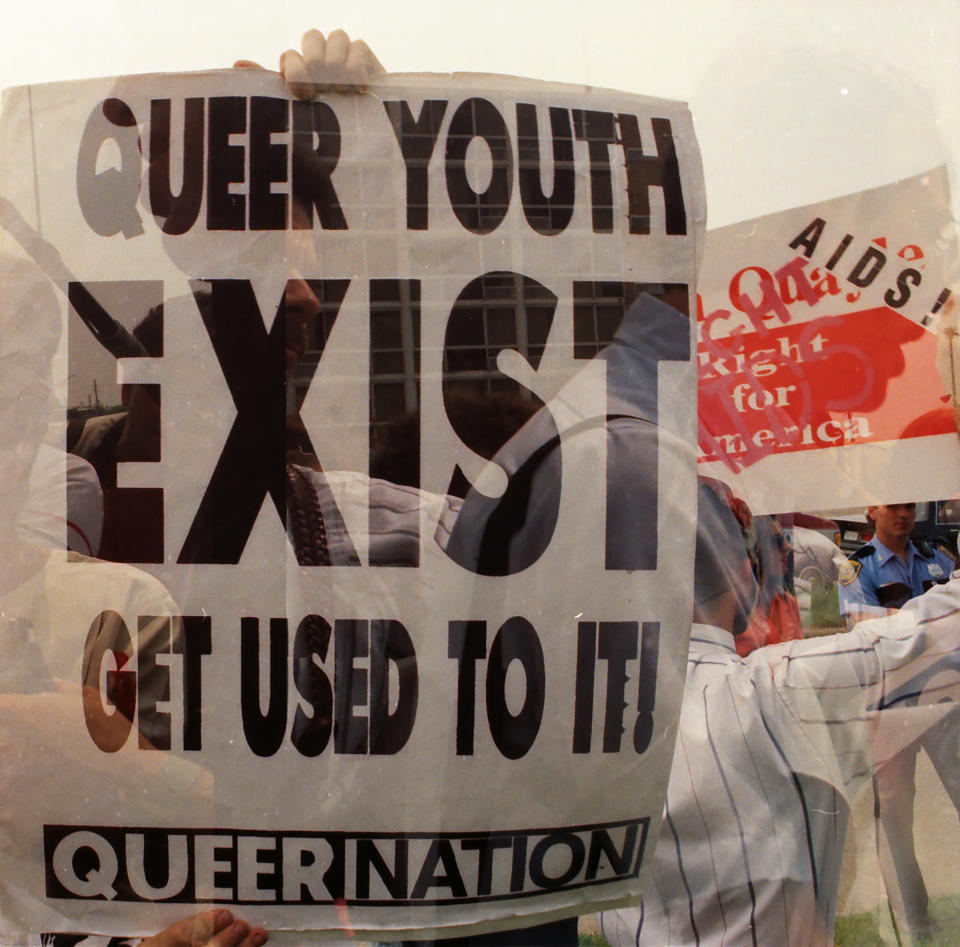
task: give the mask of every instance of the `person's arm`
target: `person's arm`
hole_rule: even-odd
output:
[[[827,769],[837,766],[843,784],[852,788],[900,749],[917,739],[960,699],[960,581],[954,580],[912,600],[889,617],[861,622],[850,633],[817,637],[761,649],[745,660],[757,667],[757,694],[769,719],[782,719],[785,712],[794,726],[785,731],[788,740],[801,748],[797,758],[814,760]]]

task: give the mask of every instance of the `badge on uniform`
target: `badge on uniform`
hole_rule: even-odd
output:
[[[858,561],[850,560],[846,560],[840,565],[838,580],[841,585],[846,586],[850,585],[858,576],[862,564]]]
[[[937,563],[935,562],[928,565],[928,572],[931,577],[935,579],[939,579],[943,577],[945,573],[942,567]]]

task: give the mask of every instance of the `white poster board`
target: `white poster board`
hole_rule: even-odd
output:
[[[700,473],[722,479],[759,514],[815,510],[950,497],[960,489],[957,473],[960,451],[947,395],[935,369],[939,321],[957,278],[958,251],[946,168],[942,167],[896,183],[709,231],[700,283],[698,364],[700,404]]]
[[[12,267],[11,321],[22,330],[32,292],[60,316],[62,329],[50,369],[54,400],[39,392],[27,412],[60,423],[52,439],[91,459],[104,490],[102,562],[45,552],[3,596],[20,636],[8,690],[2,701],[6,779],[0,781],[0,935],[38,929],[148,934],[206,904],[225,905],[272,930],[405,934],[520,926],[635,898],[661,813],[689,636],[695,503],[693,286],[705,219],[699,159],[688,111],[676,102],[492,76],[388,77],[366,95],[331,94],[313,102],[291,101],[274,74],[219,72],[15,88],[4,99],[1,178],[4,254],[34,261]],[[29,455],[31,429],[15,411],[5,415],[4,440]],[[622,322],[611,346],[598,323]],[[403,475],[389,452],[399,433]]]

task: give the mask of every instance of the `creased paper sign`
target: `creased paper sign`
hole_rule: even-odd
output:
[[[952,496],[960,486],[954,473],[959,455],[952,413],[935,369],[938,322],[957,274],[957,247],[945,167],[897,183],[708,232],[700,290],[698,361],[700,408],[700,471],[724,480],[758,512],[785,512]]]
[[[6,689],[0,695],[0,932],[58,930],[148,934],[203,905],[222,904],[273,930],[414,934],[518,926],[636,897],[662,808],[689,633],[695,502],[694,283],[704,217],[698,154],[687,109],[676,102],[491,76],[389,77],[368,94],[290,101],[276,75],[224,72],[69,83],[9,91],[2,118],[3,365],[17,367],[19,399],[5,401],[0,429],[9,463],[3,539],[14,569],[3,590]],[[70,480],[70,504],[44,508],[28,474],[36,443],[52,423],[47,440],[90,464]],[[68,521],[88,539],[91,511],[102,527],[96,561],[35,546],[41,516]],[[12,527],[30,509],[31,539]]]

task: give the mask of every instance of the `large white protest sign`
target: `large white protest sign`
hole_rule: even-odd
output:
[[[0,930],[153,931],[205,903],[229,905],[272,930],[422,933],[521,925],[635,898],[659,822],[681,690],[690,618],[695,498],[695,380],[691,318],[704,214],[698,155],[686,107],[667,101],[496,77],[389,77],[370,93],[291,102],[275,75],[222,72],[96,81],[12,90],[3,103],[2,152],[5,364],[28,363],[35,393],[4,406],[2,436],[12,458],[29,457],[47,422],[60,422],[53,439],[90,460],[103,486],[102,562],[37,552],[4,528],[11,561],[23,561],[1,600],[18,636],[0,698]],[[64,507],[47,512],[81,523]]]
[[[957,244],[945,167],[897,183],[708,232],[700,290],[699,325],[700,471],[724,480],[758,512],[786,512],[952,496],[960,486],[956,476],[960,458],[953,416],[934,366],[939,320],[957,277]]]

